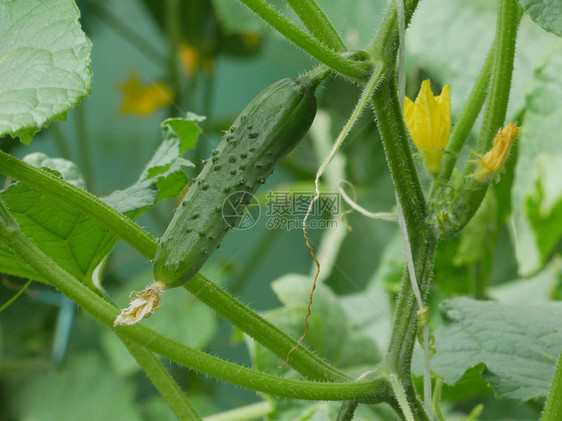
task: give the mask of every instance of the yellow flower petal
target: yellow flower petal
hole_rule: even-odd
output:
[[[482,181],[487,177],[492,174],[498,175],[498,173],[503,167],[509,155],[510,149],[513,143],[518,136],[519,130],[515,123],[510,123],[504,128],[499,130],[495,137],[492,149],[482,156],[483,157],[479,160],[480,166],[471,176],[477,181]]]
[[[404,110],[404,117],[411,137],[418,150],[422,153],[426,163],[427,169],[430,174],[438,174],[441,170],[441,159],[443,155],[443,151],[447,143],[450,130],[450,109],[449,86],[445,86],[441,94],[437,97],[434,96],[430,88],[430,80],[423,81],[418,95],[414,103],[409,99],[405,97]]]

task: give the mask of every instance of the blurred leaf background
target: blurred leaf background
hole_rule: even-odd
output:
[[[184,117],[187,111],[206,116],[196,148],[186,154],[196,167],[185,170],[192,177],[240,110],[258,93],[276,79],[295,76],[313,67],[313,60],[281,38],[233,0],[106,1],[78,1],[82,26],[92,43],[93,88],[90,96],[68,114],[66,121],[56,122],[37,134],[29,148],[7,138],[0,140],[0,147],[20,158],[34,151],[75,162],[89,190],[101,197],[133,184],[160,143],[160,122],[169,117]],[[545,303],[562,297],[561,241],[562,193],[559,186],[562,151],[554,121],[560,121],[560,66],[562,54],[561,41],[524,16],[519,34],[509,118],[523,125],[518,158],[513,157],[501,183],[491,188],[485,203],[463,235],[440,244],[432,297],[434,326],[442,325],[437,307],[442,300],[462,295],[516,302],[518,297]],[[115,335],[47,287],[35,283],[0,316],[0,418],[10,420],[174,419],[172,414]],[[324,282],[314,304],[312,330],[305,343],[355,376],[380,360],[389,336],[391,307],[399,287],[403,261],[398,226],[352,213],[344,218],[353,231],[349,232],[341,221],[337,232],[312,232],[313,243],[327,254],[322,267]],[[302,301],[310,288],[312,263],[300,231],[267,230],[263,219],[250,230],[230,233],[202,271],[294,336],[300,336],[305,309]],[[495,1],[423,0],[407,33],[407,96],[414,98],[422,80],[431,78],[433,92],[450,83],[453,117],[459,115],[494,37],[496,13]],[[168,293],[163,307],[147,324],[165,334],[226,359],[276,372],[275,359],[182,290]],[[321,113],[306,140],[291,154],[260,191],[309,188],[320,158],[347,118],[360,91],[340,78],[331,78],[318,92]],[[357,202],[372,211],[392,211],[394,194],[373,118],[366,113],[352,133],[327,178],[344,178],[355,184]],[[518,395],[516,400],[496,400],[485,366],[466,359],[455,370],[460,374],[444,389],[445,411],[452,418],[466,416],[478,403],[485,403],[480,419],[538,419],[542,394]],[[166,364],[203,416],[269,398],[197,375],[175,365]],[[379,0],[320,0],[350,49],[364,46],[380,21],[387,2]],[[152,281],[151,264],[128,246],[119,242],[106,263],[102,284],[122,306],[131,290],[139,290]],[[333,419],[337,404],[299,403],[273,400],[277,408],[270,419]],[[140,217],[139,223],[156,237],[163,233],[177,201],[170,198]],[[7,301],[25,280],[4,276],[0,302]],[[390,411],[363,409],[358,419],[392,419]],[[297,21],[283,1],[272,2],[292,20]],[[366,355],[353,354],[354,348],[364,350]]]

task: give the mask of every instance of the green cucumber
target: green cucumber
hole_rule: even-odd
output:
[[[168,288],[182,285],[197,273],[210,255],[219,245],[226,232],[236,223],[237,217],[223,217],[222,207],[226,199],[235,192],[247,192],[253,194],[272,172],[275,166],[306,134],[314,119],[317,107],[315,93],[316,88],[327,72],[319,76],[280,80],[268,87],[249,103],[226,133],[179,205],[166,231],[160,239],[154,262],[155,280],[163,282]],[[239,202],[234,204],[237,215],[241,215],[251,195],[241,193]]]

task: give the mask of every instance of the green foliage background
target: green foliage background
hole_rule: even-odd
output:
[[[239,111],[262,89],[279,78],[295,76],[313,67],[313,59],[292,46],[234,1],[179,2],[186,23],[177,36],[214,60],[211,74],[199,68],[196,78],[180,72],[167,58],[174,39],[156,2],[129,1],[79,2],[82,28],[91,42],[92,91],[67,117],[38,132],[29,148],[6,136],[0,142],[0,147],[17,157],[53,168],[124,212],[141,213],[138,223],[157,237],[164,231],[176,202],[173,198],[185,183],[184,169],[191,178]],[[508,120],[521,123],[521,138],[500,184],[492,187],[482,208],[461,236],[440,244],[431,299],[437,351],[431,366],[445,378],[444,407],[449,419],[465,417],[478,403],[485,403],[480,419],[538,419],[562,344],[560,325],[562,288],[561,242],[562,230],[562,146],[557,125],[562,119],[562,43],[525,15],[520,28]],[[0,420],[97,419],[158,420],[175,418],[116,336],[49,288],[34,282],[28,291],[0,315]],[[312,232],[313,242],[327,251],[322,270],[323,283],[314,302],[308,346],[354,377],[378,363],[388,340],[393,301],[399,287],[404,258],[397,224],[371,220],[355,213],[346,217],[352,233],[342,225],[333,233]],[[232,231],[202,270],[291,335],[299,337],[313,268],[300,231],[267,230],[263,221],[249,231]],[[430,77],[434,93],[450,83],[453,123],[469,94],[495,33],[496,2],[423,0],[406,37],[407,95],[414,98],[422,80]],[[99,243],[96,254],[84,255],[73,238],[87,235],[90,242],[96,227],[20,184],[1,192],[7,202],[11,200],[37,242],[50,242],[52,233],[67,239],[68,271],[90,279],[100,263],[104,267],[103,286],[122,307],[130,290],[139,290],[152,281],[151,264],[121,242],[105,262],[105,256],[117,239],[106,231],[96,233]],[[146,325],[201,350],[271,372],[295,376],[296,372],[276,369],[276,357],[246,338],[185,291],[170,291],[163,307]],[[260,191],[311,188],[313,176],[325,150],[347,118],[360,91],[340,78],[330,79],[319,91],[320,114],[311,133]],[[372,115],[364,115],[346,143],[329,176],[346,178],[356,186],[357,202],[369,210],[390,211],[396,199]],[[166,364],[203,416],[266,399],[274,401],[276,409],[269,419],[334,419],[339,404],[282,401],[211,380],[174,365]],[[360,48],[370,39],[386,6],[385,1],[320,1],[350,48]],[[147,84],[165,80],[179,93],[174,103],[146,117],[119,114],[119,85],[133,71]],[[162,141],[183,137],[161,131],[160,122],[169,117],[184,117],[188,111],[207,116],[197,146],[186,153],[194,168],[175,149],[161,161],[150,160]],[[4,128],[12,105],[4,100],[17,80],[0,81],[0,132],[17,134],[29,142],[33,131],[64,111],[55,104],[31,122]],[[34,277],[0,242],[0,269],[11,274],[0,289],[0,302],[6,302],[15,292],[8,286],[23,282],[13,275]],[[72,95],[75,89],[87,90],[89,71],[79,66],[89,44],[84,37],[74,58],[63,59],[80,78],[62,101],[77,102],[81,95]],[[360,409],[357,420],[391,419],[394,415],[386,408]],[[106,14],[107,10],[148,44],[132,42]],[[531,17],[549,31],[560,34],[560,23],[531,13]],[[69,227],[49,226],[49,215],[67,211]],[[258,37],[260,44],[252,49],[240,39],[247,32]],[[49,161],[45,156],[64,158],[77,164],[62,170],[66,163]],[[462,296],[498,300],[479,304]],[[421,375],[419,356],[414,357],[414,374]],[[149,176],[149,169],[164,165],[165,169]],[[282,1],[274,2],[294,21]],[[159,52],[163,59],[154,59],[151,50]],[[33,62],[14,63],[22,69]],[[50,12],[69,13],[61,7]]]

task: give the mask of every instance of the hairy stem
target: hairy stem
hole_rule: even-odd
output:
[[[201,418],[173,378],[154,354],[146,348],[135,343],[119,332],[118,335],[148,377],[179,420],[201,420]]]
[[[198,274],[182,286],[203,302],[211,307],[221,316],[232,323],[244,332],[271,351],[280,358],[284,359],[288,351],[294,347],[296,341],[245,306],[201,274]],[[348,381],[350,378],[315,355],[304,346],[300,346],[293,351],[290,365],[297,371],[310,379],[329,381]]]
[[[550,389],[540,421],[554,421],[562,419],[562,352],[559,357],[559,358]]]
[[[414,421],[414,416],[409,404],[407,395],[401,383],[396,374],[390,375],[390,383],[403,415],[406,421]]]
[[[490,148],[496,132],[504,125],[510,91],[517,31],[522,13],[515,0],[500,0],[499,4],[494,56],[490,83],[480,135],[476,147],[476,153],[483,154]],[[465,226],[472,218],[481,204],[487,191],[488,183],[482,183],[468,177],[475,169],[475,164],[469,164],[464,173],[465,181],[453,206],[453,213],[460,227]]]
[[[495,42],[491,47],[481,71],[459,118],[455,124],[446,148],[447,153],[443,156],[442,170],[432,188],[432,197],[436,192],[436,184],[444,184],[448,182],[451,176],[459,154],[480,112],[485,100],[488,89],[493,60],[495,55]]]
[[[131,326],[119,327],[116,331],[141,346],[189,368],[216,378],[258,391],[294,399],[317,400],[352,400],[366,398],[386,386],[386,380],[381,378],[360,382],[331,383],[294,380],[276,376],[254,370],[225,361],[184,345],[140,324]],[[44,277],[48,282],[107,326],[112,327],[119,310],[88,288],[45,255],[21,230],[0,198],[0,232],[5,242],[14,252],[19,254],[30,266]]]
[[[238,0],[254,12],[286,38],[321,62],[325,64],[341,74],[354,78],[362,78],[368,73],[370,66],[366,63],[358,62],[342,56],[319,41],[309,35],[300,29],[272,8],[268,3],[263,0]]]
[[[332,49],[339,52],[346,51],[346,48],[338,33],[328,18],[315,0],[287,0],[287,2],[299,17],[300,19],[312,35]]]
[[[389,74],[372,100],[387,161],[399,201],[402,208],[406,230],[410,243],[415,272],[421,297],[425,299],[429,288],[431,272],[433,267],[437,240],[434,229],[426,223],[426,204],[413,160],[396,90],[393,71]],[[401,286],[401,292],[397,301],[390,343],[385,362],[388,366],[391,374],[397,374],[401,384],[405,389],[411,402],[418,404],[411,382],[410,367],[416,336],[416,313],[418,306],[406,268]],[[418,413],[425,417],[422,408]]]
[[[147,258],[153,260],[157,247],[157,241],[134,222],[92,195],[47,172],[25,163],[0,151],[0,172],[17,179],[38,190],[43,191],[78,209],[112,231]],[[212,308],[247,334],[274,352],[280,349],[289,349],[294,346],[295,341],[237,300],[225,291],[201,275],[198,275],[184,286]],[[349,380],[347,376],[331,366],[302,346],[295,354],[290,364],[298,371],[303,370],[302,374],[312,379]]]
[[[35,189],[46,193],[58,199],[75,207],[95,220],[101,225],[106,227],[132,246],[149,259],[153,259],[156,248],[156,242],[150,235],[129,218],[114,209],[93,195],[65,181],[49,172],[37,168],[0,151],[0,173],[21,181]]]

